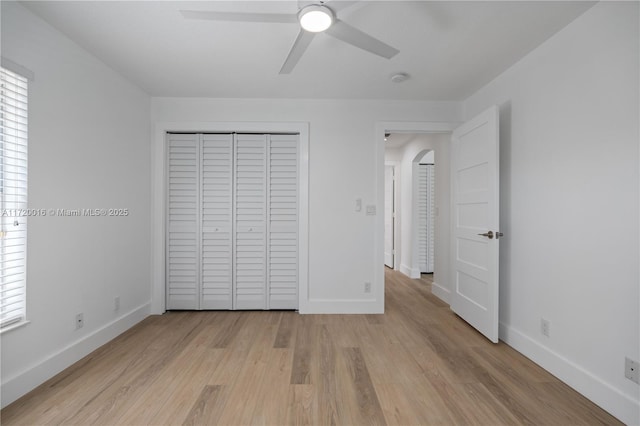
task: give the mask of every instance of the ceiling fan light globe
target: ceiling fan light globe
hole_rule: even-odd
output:
[[[328,7],[320,5],[310,5],[301,10],[298,16],[301,27],[307,31],[316,33],[325,31],[327,29],[333,24],[334,17],[332,11]]]

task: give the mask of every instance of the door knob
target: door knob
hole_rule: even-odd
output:
[[[487,231],[489,232],[479,234],[477,235],[488,237],[489,239],[493,239],[494,235],[493,231]]]

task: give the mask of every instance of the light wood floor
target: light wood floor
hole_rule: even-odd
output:
[[[290,424],[341,425],[520,424],[568,425],[573,424],[620,424],[617,420],[503,343],[494,346],[454,315],[444,303],[430,294],[430,279],[410,280],[400,274],[386,270],[386,313],[382,315],[302,315],[292,312],[174,312],[148,318],[0,412],[2,425],[27,424],[133,424],[281,425]]]

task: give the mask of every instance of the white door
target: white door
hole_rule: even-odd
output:
[[[452,246],[453,287],[451,307],[454,311],[493,342],[498,343],[499,288],[498,284],[499,262],[499,155],[498,108],[494,106],[456,129],[452,135],[452,201],[453,237]]]
[[[235,213],[234,246],[235,250],[234,263],[234,309],[267,309],[267,243],[266,239],[267,211],[267,135],[237,134],[235,138],[236,147],[234,163],[234,187]]]
[[[202,134],[201,139],[201,184],[199,188],[201,192],[201,309],[232,309],[232,281],[233,277],[232,268],[232,224],[233,214],[232,189],[233,140],[231,134]]]
[[[395,214],[394,203],[394,176],[395,170],[394,166],[385,165],[385,205],[384,218],[385,224],[384,239],[384,259],[385,265],[391,268],[395,267],[394,260],[394,218]]]
[[[167,138],[167,178],[166,291],[167,309],[298,309],[298,135],[238,134],[169,134]]]
[[[298,135],[269,135],[268,168],[268,252],[268,309],[298,309],[298,202],[299,198],[298,187]]]
[[[166,297],[167,309],[200,309],[200,273],[198,260],[200,256],[199,220],[200,200],[198,189],[200,180],[200,164],[199,135],[193,134],[169,134],[168,138],[167,157],[167,218],[166,241]]]
[[[417,189],[418,194],[417,199],[418,224],[417,228],[418,238],[418,256],[420,273],[433,273],[434,263],[434,207],[435,202],[434,193],[434,164],[418,164]]]

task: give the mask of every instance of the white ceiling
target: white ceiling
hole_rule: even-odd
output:
[[[153,96],[257,98],[296,98],[462,100],[487,83],[585,11],[595,3],[578,1],[498,2],[363,1],[342,11],[338,15],[343,21],[399,49],[400,53],[390,60],[378,57],[323,34],[317,35],[291,75],[278,75],[279,70],[299,30],[297,24],[249,23],[187,20],[179,13],[181,9],[242,12],[297,13],[297,1],[235,1],[31,1],[21,3]],[[390,82],[389,75],[403,71],[411,75],[411,80],[399,84]]]

